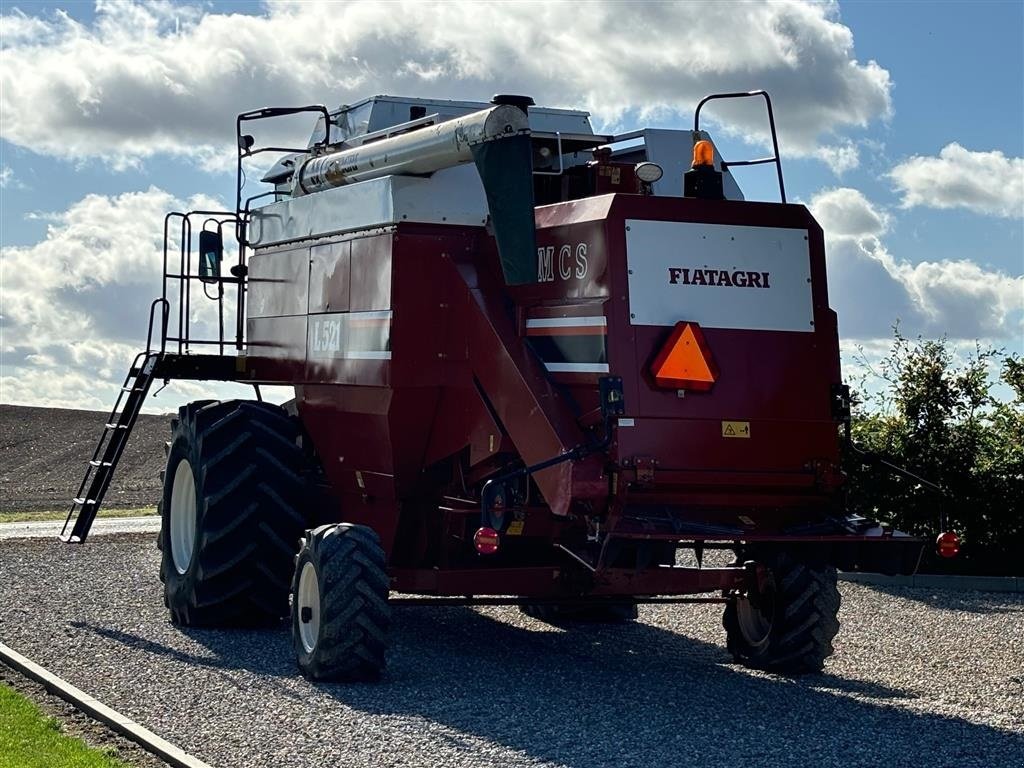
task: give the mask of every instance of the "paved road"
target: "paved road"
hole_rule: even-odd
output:
[[[160,518],[154,515],[141,517],[121,518],[114,517],[110,518],[99,517],[94,522],[89,536],[97,536],[130,533],[157,533],[160,528]],[[0,539],[55,538],[60,534],[65,520],[58,521],[30,521],[6,523],[0,524]]]
[[[514,609],[403,608],[397,616],[388,677],[378,685],[314,685],[296,674],[286,630],[249,632],[181,629],[169,625],[162,604],[153,536],[99,537],[81,548],[44,540],[5,541],[0,548],[0,639],[203,759],[222,768],[353,766],[810,766],[961,766],[1021,768],[1024,746],[1024,596],[1008,594],[960,593],[843,584],[842,629],[827,673],[794,680],[748,671],[728,663],[716,608],[672,606],[643,607],[639,624],[561,630],[530,620]]]

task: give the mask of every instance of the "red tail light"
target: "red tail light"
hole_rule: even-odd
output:
[[[475,548],[480,555],[488,555],[496,553],[499,547],[500,539],[498,532],[492,528],[488,527],[481,527],[476,532],[473,540]]]
[[[944,532],[937,537],[936,542],[936,550],[939,555],[945,558],[951,558],[956,556],[960,549],[960,542],[958,536],[952,532]]]

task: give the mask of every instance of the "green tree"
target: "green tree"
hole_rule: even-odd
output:
[[[947,340],[908,340],[896,329],[891,350],[876,368],[870,366],[855,384],[852,432],[857,445],[942,486],[946,492],[941,498],[920,484],[874,466],[867,467],[851,456],[847,461],[851,509],[914,534],[934,536],[938,529],[940,508],[947,516],[947,528],[959,533],[963,545],[960,558],[943,562],[928,553],[923,567],[950,572],[1024,574],[1024,363],[1019,356],[978,344],[966,360],[958,363]],[[995,369],[1010,395],[999,397],[993,375]],[[869,386],[875,378],[881,379],[881,390]]]

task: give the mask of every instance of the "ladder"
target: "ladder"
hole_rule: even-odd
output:
[[[163,353],[150,351],[146,351],[138,354],[130,367],[112,410],[109,416],[80,486],[71,506],[60,535],[61,541],[73,543],[84,543],[113,477],[114,472],[127,444],[131,432],[155,376],[155,371]]]

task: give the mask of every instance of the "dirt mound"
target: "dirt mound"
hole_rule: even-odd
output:
[[[59,510],[68,507],[78,488],[107,418],[107,413],[63,409],[0,405],[0,510],[7,512],[47,510]],[[169,435],[170,415],[156,416],[142,415],[138,419],[102,506],[110,508],[129,508],[155,506],[162,488],[159,475],[165,461],[163,446]]]

